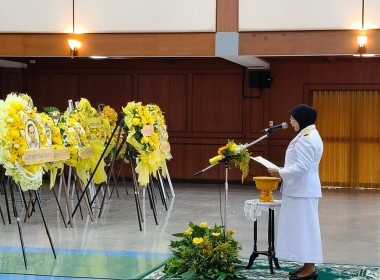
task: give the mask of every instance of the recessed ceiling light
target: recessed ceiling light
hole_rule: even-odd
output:
[[[106,59],[109,57],[105,56],[90,56],[90,58],[95,59]]]
[[[374,57],[377,55],[375,54],[355,54],[352,56],[357,57]]]

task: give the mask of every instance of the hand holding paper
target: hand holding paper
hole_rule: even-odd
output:
[[[276,165],[269,161],[265,159],[260,156],[256,157],[252,157],[250,158],[258,162],[268,168],[268,172],[271,176],[279,178],[281,178],[279,174],[279,170],[280,168]]]

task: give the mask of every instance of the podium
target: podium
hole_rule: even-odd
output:
[[[271,274],[274,274],[273,267],[273,262],[277,268],[281,268],[275,255],[275,244],[274,246],[275,238],[274,228],[275,229],[274,223],[275,213],[277,214],[281,207],[281,200],[275,200],[272,202],[262,202],[258,199],[245,201],[244,209],[245,215],[249,221],[251,219],[254,223],[254,242],[253,251],[249,259],[248,265],[246,266],[246,270],[252,267],[254,261],[260,254],[268,256],[269,265]],[[269,211],[268,222],[268,251],[258,251],[257,246],[257,217],[261,216],[263,211]]]

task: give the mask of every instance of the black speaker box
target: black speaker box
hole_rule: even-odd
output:
[[[273,81],[273,79],[270,71],[250,71],[248,72],[249,76],[249,87],[252,88],[257,88],[261,89],[266,88],[270,88]]]

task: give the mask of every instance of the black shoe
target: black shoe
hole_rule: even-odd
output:
[[[295,275],[301,271],[302,267],[297,270],[291,271],[289,273],[290,277],[291,276]]]
[[[291,280],[309,280],[313,279],[314,280],[318,278],[318,272],[316,269],[314,272],[308,275],[303,277],[299,277],[296,275],[290,275],[289,278]]]

